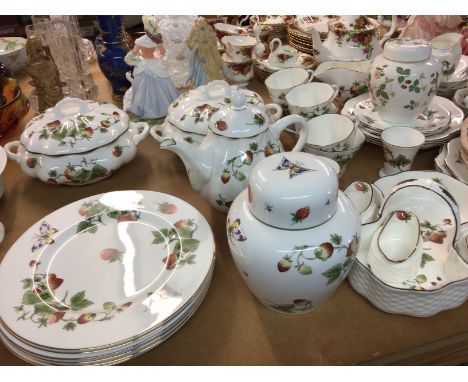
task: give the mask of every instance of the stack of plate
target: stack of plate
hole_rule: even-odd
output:
[[[265,81],[266,78],[273,73],[280,70],[285,69],[284,67],[278,67],[271,65],[268,61],[268,55],[264,55],[255,59],[254,64],[254,71],[256,75],[261,81]],[[305,53],[300,53],[296,64],[289,66],[292,67],[302,68],[308,70],[312,70],[316,67],[316,62],[314,58],[310,55]]]
[[[195,312],[207,293],[214,266],[214,242],[212,232],[205,218],[189,204],[170,195],[147,191],[117,191],[86,198],[68,205],[46,216],[25,232],[6,254],[0,267],[0,336],[6,347],[19,357],[33,364],[50,365],[83,365],[116,364],[137,356],[157,346],[177,331]]]
[[[289,44],[298,50],[307,54],[314,55],[315,52],[313,48],[313,43],[312,39],[311,34],[303,30],[298,27],[297,23],[291,23],[287,29],[288,40]]]
[[[421,149],[428,149],[445,143],[459,133],[464,116],[463,111],[459,108],[451,101],[443,97],[436,96],[429,105],[427,111],[419,116],[415,121],[415,126],[409,126],[415,128],[424,133],[426,140]],[[392,126],[386,122],[383,121],[375,110],[369,96],[369,93],[365,93],[346,102],[340,114],[346,115],[354,120],[356,125],[363,132],[366,137],[366,141],[381,146],[381,134],[383,130]]]
[[[459,63],[456,69],[447,82],[441,82],[437,94],[448,98],[452,98],[457,90],[462,89],[467,87],[468,83],[468,56],[462,55]]]
[[[287,15],[267,16],[257,16],[255,15],[250,17],[250,24],[253,25],[258,22],[260,26],[267,26],[271,28],[270,36],[270,40],[274,38],[279,38],[281,39],[287,37],[287,25],[294,20],[294,16]]]
[[[468,185],[468,158],[464,158],[462,154],[461,142],[459,137],[452,140],[443,146],[442,146],[438,156],[435,159],[435,166],[436,170],[452,177]]]

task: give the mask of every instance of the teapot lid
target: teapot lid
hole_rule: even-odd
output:
[[[328,24],[330,29],[334,30],[339,29],[356,32],[360,31],[371,30],[377,26],[377,22],[366,16],[362,15],[352,15],[350,16],[341,16],[337,18],[329,20]]]
[[[428,60],[430,58],[432,51],[432,47],[431,43],[421,39],[405,38],[400,38],[398,39],[392,39],[385,44],[383,52],[383,56],[389,60],[403,62],[416,62]]]
[[[128,129],[128,115],[123,111],[112,104],[81,100],[77,98],[66,97],[44,113],[33,118],[28,123],[20,138],[22,145],[30,152],[54,156],[83,153],[97,148],[114,141]]]
[[[284,152],[267,157],[259,162],[252,170],[249,176],[248,194],[250,211],[256,218],[264,223],[277,228],[294,230],[307,229],[320,225],[333,217],[337,209],[338,187],[338,179],[336,171],[327,159],[304,152]]]
[[[188,92],[183,94],[173,102],[169,108],[167,118],[168,122],[185,132],[203,135],[207,135],[209,121],[212,115],[222,107],[231,103],[232,92],[237,90],[237,86],[231,86],[225,81],[217,80],[211,82],[205,86],[201,86]],[[263,99],[256,93],[246,89],[241,90],[247,97],[249,102],[255,105],[263,105]]]
[[[247,102],[247,98],[245,94],[239,91],[234,91],[231,104],[222,108],[213,115],[209,122],[209,127],[213,133],[222,136],[232,138],[246,138],[255,136],[263,132],[267,129],[270,122],[268,115],[263,111]]]

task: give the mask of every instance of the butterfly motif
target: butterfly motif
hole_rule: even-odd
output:
[[[39,234],[34,235],[36,236],[35,241],[32,247],[32,252],[33,252],[41,248],[46,245],[55,243],[51,236],[53,234],[59,231],[55,228],[51,228],[51,227],[46,221],[42,222],[39,228]]]
[[[303,173],[310,171],[316,171],[301,166],[300,163],[296,162],[294,163],[289,160],[285,157],[284,156],[281,162],[277,167],[275,170],[289,170],[289,173],[290,179]]]
[[[228,218],[229,231],[229,235],[235,240],[240,241],[244,241],[247,239],[246,237],[239,226],[240,226],[240,220],[239,218],[232,222],[232,224]]]

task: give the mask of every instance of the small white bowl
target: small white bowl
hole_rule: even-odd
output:
[[[323,151],[331,152],[349,150],[351,146],[350,145],[356,131],[353,121],[346,116],[335,114],[323,114],[308,121],[308,125],[309,135],[307,141],[307,145],[312,148]]]
[[[302,84],[308,82],[312,81],[313,77],[313,73],[301,68],[290,68],[284,69],[271,74],[264,82],[271,96],[282,99],[283,97],[285,100],[285,95],[294,87]]]
[[[286,94],[286,100],[289,109],[292,114],[300,114],[298,115],[306,114],[312,117],[318,116],[324,114],[331,103],[335,98],[339,91],[338,87],[324,83],[314,82],[306,83],[295,87]]]

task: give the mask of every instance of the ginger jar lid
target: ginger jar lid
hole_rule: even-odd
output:
[[[263,132],[268,128],[270,121],[269,117],[263,110],[248,103],[246,95],[239,91],[235,91],[232,96],[232,103],[222,108],[213,115],[209,123],[210,130],[215,134],[230,138],[246,138],[255,136]]]
[[[181,131],[203,135],[207,134],[209,129],[208,126],[212,115],[226,105],[231,104],[232,92],[238,89],[237,86],[230,86],[226,81],[220,80],[216,80],[183,94],[172,103],[169,107],[167,119],[169,123],[175,126]],[[263,99],[256,93],[246,89],[240,90],[246,95],[247,101],[253,105],[263,105]]]
[[[403,62],[416,62],[428,60],[431,57],[432,49],[431,43],[421,39],[403,38],[401,39],[394,39],[387,42],[384,47],[383,56],[389,60]]]
[[[128,115],[122,110],[111,104],[91,101],[86,101],[76,98],[66,97],[60,101],[52,108],[48,109],[43,113],[33,118],[28,123],[20,138],[22,145],[30,152],[53,156],[62,155],[77,154],[93,150],[114,141],[128,129]]]
[[[285,152],[270,156],[259,162],[252,170],[249,176],[248,194],[250,211],[256,218],[264,223],[277,228],[294,230],[307,229],[320,225],[333,217],[337,209],[338,187],[338,179],[336,171],[325,158],[302,152]]]

